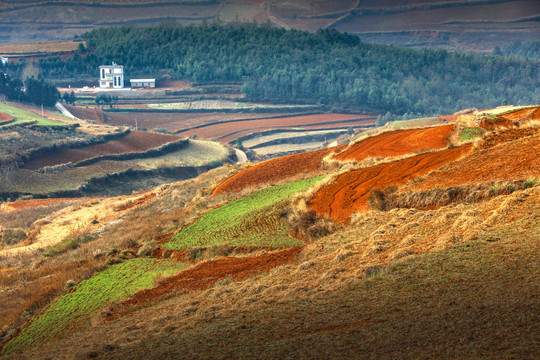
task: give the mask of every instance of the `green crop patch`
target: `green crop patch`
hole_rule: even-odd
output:
[[[473,128],[467,127],[469,128],[464,128],[460,133],[460,141],[464,142],[471,141],[479,137],[485,136],[484,135],[486,131],[482,128]]]
[[[43,344],[49,340],[60,337],[79,328],[90,326],[90,319],[94,316],[107,304],[129,296],[141,289],[152,288],[154,280],[161,276],[174,274],[188,265],[174,260],[161,260],[146,258],[137,258],[111,267],[101,272],[89,279],[81,282],[73,291],[60,298],[55,302],[40,316],[33,319],[27,328],[22,331],[19,336],[6,343],[2,350],[2,354],[9,354],[22,351],[32,346]]]
[[[325,176],[320,176],[283,185],[266,188],[244,197],[227,203],[218,208],[210,210],[204,214],[196,221],[174,236],[172,241],[163,246],[171,249],[184,250],[195,247],[207,247],[224,244],[235,246],[288,247],[301,245],[302,243],[289,237],[287,223],[283,213],[290,199],[294,194],[305,190],[316,183],[322,180]]]
[[[28,123],[36,122],[36,125],[43,126],[67,126],[68,124],[60,121],[54,120],[49,119],[41,116],[33,112],[21,109],[4,103],[0,103],[0,111],[8,114],[14,117],[15,121],[6,125],[10,125]],[[0,129],[2,126],[0,124]]]

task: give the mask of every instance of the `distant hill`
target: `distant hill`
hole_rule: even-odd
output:
[[[535,40],[539,34],[540,4],[534,0],[480,0],[468,1],[426,0],[400,1],[351,0],[335,1],[329,0],[255,1],[251,0],[175,1],[129,0],[125,1],[111,0],[85,0],[74,2],[54,0],[45,2],[33,1],[5,0],[0,5],[0,42],[43,41],[72,39],[74,35],[100,27],[129,24],[148,25],[170,20],[186,25],[207,22],[255,22],[259,23],[270,22],[277,26],[312,31],[322,28],[333,28],[359,35],[362,40],[416,47],[431,47],[478,52],[490,52],[497,46],[502,47],[510,42]]]

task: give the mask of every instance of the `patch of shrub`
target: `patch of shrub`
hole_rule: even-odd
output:
[[[72,250],[77,248],[81,245],[89,242],[94,240],[98,237],[93,234],[84,234],[79,236],[75,235],[70,235],[60,242],[48,248],[43,254],[44,257],[50,257],[67,252],[67,251]]]
[[[4,244],[5,245],[13,245],[23,241],[26,239],[26,234],[24,230],[20,229],[5,228],[0,234],[0,243]]]

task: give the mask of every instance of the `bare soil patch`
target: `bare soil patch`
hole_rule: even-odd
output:
[[[76,163],[93,157],[111,154],[119,154],[133,152],[143,152],[153,148],[158,147],[170,142],[178,140],[180,136],[168,135],[148,132],[134,131],[124,137],[117,140],[114,140],[101,144],[92,145],[87,147],[71,149],[62,149],[54,153],[37,157],[25,165],[25,169],[35,170],[47,166],[51,166],[68,163]]]
[[[243,280],[260,273],[267,272],[276,267],[282,265],[292,263],[296,260],[303,247],[302,246],[252,257],[225,257],[201,263],[174,276],[168,278],[155,288],[146,290],[142,290],[136,293],[132,297],[125,299],[121,304],[123,308],[132,305],[141,305],[154,300],[165,294],[182,289],[191,290],[200,290],[208,288],[215,284],[220,280],[228,278],[239,280]]]
[[[12,115],[6,113],[0,112],[0,124],[11,122],[11,121],[15,119],[11,116]]]
[[[346,150],[334,157],[335,160],[344,161],[350,160],[359,161],[369,157],[391,157],[400,156],[413,153],[416,151],[441,149],[447,146],[449,137],[455,129],[455,125],[437,126],[436,127],[387,132],[366,139],[358,142],[352,145]]]
[[[333,148],[323,149],[316,151],[290,155],[267,161],[248,168],[231,177],[219,185],[214,191],[212,195],[234,192],[238,192],[245,188],[283,179],[305,172],[320,169],[323,158],[332,152],[339,152],[345,147],[343,146]]]
[[[430,174],[426,179],[411,186],[411,190],[427,190],[493,181],[512,181],[540,177],[540,159],[538,155],[540,148],[540,129],[512,129],[485,139],[484,144],[468,155],[441,169]],[[525,136],[533,131],[533,135]],[[519,138],[520,135],[525,137]]]
[[[18,210],[28,208],[43,206],[49,206],[54,205],[65,202],[69,202],[83,200],[91,200],[96,198],[48,198],[44,199],[37,199],[21,200],[2,204],[2,209],[6,211]]]
[[[454,161],[471,150],[472,144],[437,152],[427,153],[397,161],[352,171],[342,174],[332,183],[321,188],[309,203],[309,207],[320,217],[326,216],[335,222],[346,223],[350,221],[350,216],[355,212],[368,210],[367,197],[372,189],[382,189],[390,185],[401,185],[416,177],[420,176],[438,168],[444,164]]]

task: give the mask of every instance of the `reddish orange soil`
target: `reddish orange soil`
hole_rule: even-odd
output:
[[[87,120],[91,120],[101,124],[103,123],[103,112],[97,109],[91,108],[83,108],[78,106],[74,106],[66,104],[63,105],[76,117],[80,119]]]
[[[17,210],[25,208],[54,205],[59,203],[66,202],[82,200],[86,200],[99,199],[97,198],[48,198],[46,199],[37,199],[23,200],[7,203],[5,203],[6,206],[12,208],[13,210]]]
[[[402,185],[411,179],[427,173],[443,165],[455,160],[470,151],[472,144],[459,147],[420,155],[393,162],[362,169],[351,171],[341,175],[331,184],[321,188],[309,203],[309,207],[315,211],[319,217],[326,216],[330,217],[333,221],[343,223],[350,221],[350,216],[355,212],[368,209],[367,196],[372,189],[382,189],[390,185]]]
[[[386,132],[366,139],[356,143],[351,146],[346,150],[334,157],[334,159],[342,161],[351,160],[360,161],[369,157],[392,157],[410,154],[416,151],[441,149],[447,146],[449,137],[455,129],[455,125],[447,125],[428,128],[404,130]]]
[[[163,283],[152,289],[142,290],[137,292],[133,296],[122,301],[122,305],[126,306],[143,304],[156,299],[163,295],[175,290],[185,289],[190,290],[201,290],[212,286],[221,279],[230,278],[242,280],[263,272],[267,272],[278,266],[294,262],[303,248],[302,246],[252,257],[225,257],[201,263],[176,275],[166,279]]]
[[[338,152],[344,149],[345,145],[337,147],[290,155],[270,160],[248,168],[238,173],[217,186],[212,195],[214,195],[231,192],[238,192],[250,186],[255,186],[277,180],[279,180],[299,174],[306,171],[311,171],[319,169],[323,158],[332,152]]]
[[[326,125],[334,123],[340,124],[347,120],[357,119],[360,120],[354,124],[358,127],[361,122],[364,126],[371,125],[375,122],[374,116],[366,115],[344,114],[318,114],[312,115],[264,119],[250,120],[235,122],[222,123],[191,130],[187,130],[181,134],[186,136],[190,136],[195,132],[199,137],[208,138],[220,138],[229,135],[234,139],[239,136],[239,131],[249,130],[249,133],[278,128],[282,128],[301,127],[317,125]]]
[[[127,135],[117,140],[108,141],[107,143],[93,145],[81,148],[67,149],[61,149],[55,153],[38,156],[24,166],[26,168],[32,170],[38,169],[42,167],[68,163],[69,162],[76,163],[93,157],[112,154],[119,154],[133,152],[143,152],[156,147],[178,140],[180,136],[138,131],[132,131]]]
[[[9,122],[13,120],[14,118],[10,115],[6,113],[0,112],[0,124]]]
[[[485,139],[484,143],[467,156],[446,166],[442,169],[431,173],[425,180],[411,186],[411,190],[427,190],[487,182],[523,180],[540,177],[540,129],[511,129],[510,130],[497,134]]]
[[[510,113],[502,115],[501,116],[502,118],[507,119],[513,122],[517,122],[518,123],[531,120],[540,120],[540,107],[532,107],[534,108],[529,108],[520,110]]]

